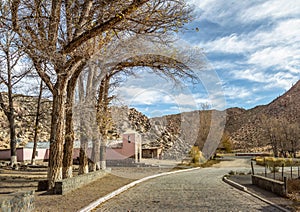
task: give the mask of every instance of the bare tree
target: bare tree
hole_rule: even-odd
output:
[[[99,36],[104,37],[112,33],[116,35],[121,31],[126,31],[129,33],[142,33],[157,32],[164,33],[164,29],[168,30],[171,29],[176,30],[186,21],[190,18],[189,11],[184,2],[172,0],[163,1],[155,0],[132,0],[110,1],[86,0],[81,2],[77,1],[64,1],[60,0],[42,1],[35,0],[31,2],[24,0],[13,0],[11,3],[11,17],[12,29],[17,32],[23,45],[26,47],[26,52],[30,57],[38,69],[39,75],[53,93],[53,108],[51,124],[49,167],[48,173],[49,189],[53,188],[55,181],[62,178],[63,140],[65,110],[64,105],[66,101],[65,97],[68,81],[77,72],[83,71],[77,68],[89,58],[89,55],[85,55],[86,46],[91,39],[95,39]],[[56,79],[54,83],[50,80],[49,74],[45,72],[42,66],[43,62],[48,59],[52,65]]]
[[[299,126],[297,123],[293,123],[284,117],[268,117],[264,114],[261,118],[262,129],[265,131],[266,135],[270,142],[271,147],[275,157],[282,156],[286,157],[289,152],[291,156],[295,157],[296,155],[297,150],[299,150],[299,140],[300,136],[299,131]]]
[[[24,57],[23,49],[18,45],[18,35],[11,31],[7,30],[0,33],[0,62],[2,66],[0,73],[0,85],[4,85],[7,94],[0,92],[0,106],[7,118],[9,123],[10,133],[11,164],[12,166],[17,163],[16,144],[15,116],[14,101],[14,89],[17,84],[30,72],[30,68],[24,66],[21,61]],[[1,8],[1,14],[6,14],[7,11],[4,10],[4,8]]]
[[[300,129],[299,124],[295,123],[294,123],[290,125],[290,143],[292,156],[295,157],[297,156],[297,153],[300,149]]]
[[[138,55],[126,58],[123,60],[115,63],[113,62],[113,66],[106,73],[107,73],[101,82],[98,90],[97,105],[97,124],[99,128],[99,132],[101,137],[100,152],[100,168],[105,170],[106,166],[106,157],[105,152],[107,144],[107,134],[112,124],[111,119],[110,112],[108,107],[113,97],[109,97],[109,90],[111,87],[110,79],[116,75],[120,74],[133,75],[139,75],[135,71],[137,67],[147,69],[147,71],[162,77],[164,77],[176,83],[180,83],[180,80],[184,80],[188,78],[192,79],[196,77],[194,72],[187,66],[179,60],[180,56],[175,57],[173,58],[162,55],[156,54],[151,54],[146,53],[142,54],[138,54]],[[143,49],[147,47],[145,45]]]
[[[280,128],[278,134],[280,134],[280,142],[283,154],[285,155],[286,157],[288,152],[290,157],[296,157],[296,153],[299,148],[299,131],[300,129],[298,124],[296,123],[292,123],[285,118],[281,118],[280,121]]]
[[[35,160],[37,147],[38,137],[38,131],[40,119],[41,111],[41,103],[43,91],[43,82],[41,79],[39,89],[39,93],[37,101],[37,107],[35,120],[34,129],[34,134],[33,147],[31,160],[31,164],[34,165],[35,165]]]
[[[212,113],[212,111],[208,110],[212,107],[207,103],[202,103],[201,106],[201,110],[199,111],[200,121],[200,129],[198,135],[197,144],[195,145],[199,146],[199,149],[203,149],[204,144],[207,139],[210,129],[211,125]]]
[[[280,129],[280,124],[278,120],[279,119],[267,117],[266,115],[262,115],[260,118],[261,122],[261,126],[263,130],[263,132],[264,130],[269,141],[269,145],[271,145],[274,156],[277,157],[279,156],[280,148],[280,137],[278,136]]]

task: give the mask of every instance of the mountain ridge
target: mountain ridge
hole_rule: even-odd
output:
[[[165,153],[165,158],[172,159],[177,159],[188,153],[192,145],[197,145],[202,149],[210,132],[214,129],[223,130],[232,143],[235,150],[246,151],[270,151],[267,136],[261,121],[262,116],[278,118],[284,118],[293,123],[300,123],[300,80],[295,84],[289,90],[266,105],[259,105],[250,109],[246,109],[235,107],[229,108],[223,111],[213,110],[201,110],[163,116],[159,117],[149,118],[135,109],[126,107],[112,107],[112,118],[114,121],[113,129],[110,130],[109,139],[118,139],[123,132],[130,128],[135,130],[141,134],[143,138],[143,147],[159,147],[163,149]],[[28,133],[32,127],[33,120],[23,117],[28,117],[28,113],[35,110],[35,104],[27,105],[26,101],[23,96],[20,100],[16,101],[17,110],[18,139],[24,139],[19,146],[25,145],[32,137],[32,133]],[[2,110],[0,110],[0,125],[1,129],[0,138],[0,148],[9,148],[9,141],[8,124]],[[48,112],[42,124],[42,133],[39,140],[47,140],[49,135],[50,113]],[[51,107],[49,103],[47,107]]]

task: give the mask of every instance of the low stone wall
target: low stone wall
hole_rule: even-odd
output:
[[[288,196],[287,195],[287,187],[284,182],[279,181],[261,176],[257,175],[252,175],[252,184],[264,189],[270,191],[284,197]]]
[[[34,191],[25,191],[27,192],[22,192],[12,193],[4,197],[0,198],[0,211],[5,212],[24,211],[34,211]]]
[[[88,173],[88,174],[79,175],[71,178],[64,179],[60,181],[55,182],[54,194],[65,194],[71,191],[90,183],[91,182],[103,177],[109,173],[111,172],[108,170],[102,171],[104,170],[99,170],[97,171]]]

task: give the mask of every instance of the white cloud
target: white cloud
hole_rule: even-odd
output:
[[[229,36],[225,36],[205,43],[201,42],[199,46],[204,48],[211,54],[219,53],[228,54],[236,54],[243,55],[244,60],[232,59],[229,56],[221,61],[211,61],[213,67],[220,70],[229,70],[230,75],[234,77],[234,79],[245,79],[253,82],[268,83],[264,88],[268,89],[276,87],[285,89],[289,88],[291,84],[299,80],[300,66],[300,13],[298,18],[286,19],[274,22],[273,28],[255,28],[249,32],[242,32],[240,35],[234,32]],[[271,8],[270,11],[275,10],[275,8]],[[284,14],[279,14],[281,18]],[[243,66],[245,70],[240,70]]]
[[[244,79],[255,82],[266,82],[266,76],[264,72],[259,71],[255,69],[247,69],[245,70],[233,70],[229,72],[234,79]]]
[[[272,74],[268,75],[268,84],[264,87],[268,89],[277,88],[281,88],[285,90],[287,90],[291,88],[292,84],[299,80],[299,76],[292,75],[291,73],[281,72],[277,72],[276,74]]]
[[[168,91],[161,89],[156,89],[146,88],[134,86],[129,87],[123,87],[119,88],[117,92],[118,98],[125,103],[129,105],[146,105],[163,104],[176,105],[179,107],[187,107],[196,109],[200,104],[208,102],[208,98],[202,97],[198,94],[186,93],[182,93],[178,92],[172,93],[173,90]]]
[[[268,18],[275,19],[283,18],[288,17],[295,17],[299,16],[300,6],[299,2],[294,0],[269,0],[267,1],[262,1],[261,3],[257,2],[257,4],[243,11],[243,13],[240,19],[246,22],[252,21],[255,21]]]
[[[204,43],[202,42],[197,45],[203,48],[207,51],[210,52],[239,53],[252,53],[265,48],[278,47],[282,48],[283,47],[290,51],[290,52],[299,53],[300,31],[300,17],[299,19],[295,19],[283,21],[278,23],[277,26],[270,30],[266,30],[262,29],[259,31],[254,30],[253,32],[239,34],[235,33],[231,34],[232,35],[222,37],[209,42]],[[298,53],[294,55],[299,55]]]
[[[290,88],[292,84],[299,80],[300,66],[300,5],[298,1],[292,0],[268,0],[236,1],[230,0],[226,1],[212,0],[189,0],[195,5],[195,9],[199,15],[197,18],[200,30],[203,22],[204,29],[208,31],[207,36],[204,30],[201,34],[204,38],[199,38],[198,47],[204,48],[210,59],[211,66],[221,73],[223,89],[228,103],[238,102],[242,100],[247,104],[253,104],[263,100],[266,93],[268,93],[268,99],[272,95],[269,93],[274,91],[279,92]],[[209,97],[215,100],[222,95],[217,92]],[[234,84],[237,80],[239,82],[246,82],[242,86]],[[209,24],[213,24],[210,32]],[[226,82],[232,82],[229,86]],[[195,38],[191,41],[195,43]]]
[[[258,89],[254,87],[252,88],[251,89],[251,85],[248,85],[252,92],[259,91],[261,91],[265,89],[278,88],[284,89],[286,90],[290,88],[292,84],[296,82],[299,78],[298,75],[295,75],[285,71],[278,71],[274,73],[270,72],[271,73],[261,71],[254,68],[253,69],[239,70],[235,70],[230,72],[231,76],[235,79],[243,79],[251,81],[266,84]]]
[[[147,89],[140,87],[135,87],[131,86],[129,87],[122,87],[118,89],[117,94],[118,96],[121,100],[122,101],[129,105],[142,104],[149,105],[154,104],[163,100],[163,96],[161,92],[159,90],[155,90]]]
[[[296,55],[298,51],[300,54],[300,51],[294,49],[286,46],[285,47],[281,46],[276,46],[278,47],[270,47],[258,50],[258,51],[252,53],[249,57],[248,63],[258,65],[262,67],[267,68],[273,66],[280,66],[281,68],[285,67],[289,68],[288,64],[291,63],[296,63],[298,59],[294,56]]]
[[[253,45],[249,45],[249,42],[241,36],[239,36],[236,34],[231,34],[233,35],[223,37],[212,41],[207,43],[201,43],[197,45],[205,49],[205,51],[211,52],[215,52],[234,53],[244,53],[245,51],[249,51],[256,47]]]
[[[224,87],[224,89],[225,95],[227,99],[243,99],[248,97],[252,95],[252,93],[249,89],[241,87],[233,86],[227,86],[229,87]]]
[[[252,64],[257,65],[263,68],[267,68],[272,66],[276,66],[278,68],[287,69],[294,73],[298,73],[300,68],[300,19],[296,20],[291,20],[280,22],[275,29],[270,32],[263,32],[259,33],[251,39],[249,41],[250,44],[254,44],[258,47],[249,56],[248,63]]]
[[[280,0],[267,0],[245,1],[225,0],[227,1],[211,0],[188,0],[195,5],[195,9],[198,14],[197,21],[206,20],[205,24],[213,23],[215,28],[208,35],[212,37],[203,39],[199,38],[198,47],[205,49],[205,52],[212,56],[211,67],[218,71],[223,71],[222,75],[223,79],[218,79],[219,85],[214,78],[213,83],[209,83],[212,77],[207,75],[207,72],[203,72],[203,76],[199,74],[207,93],[207,96],[184,91],[174,90],[157,79],[154,83],[148,79],[144,82],[131,83],[127,88],[122,88],[123,97],[131,104],[156,105],[169,105],[168,109],[163,109],[159,112],[166,113],[176,113],[182,111],[188,110],[203,103],[208,103],[214,105],[214,108],[224,109],[226,105],[224,101],[224,95],[227,102],[242,102],[248,104],[256,103],[264,99],[263,91],[270,91],[278,88],[283,89],[289,89],[293,83],[299,80],[300,66],[300,5],[297,1],[291,0],[284,1]],[[226,84],[227,80],[234,82],[243,80],[246,83],[242,85]],[[195,36],[191,42],[195,43]],[[209,26],[204,29],[209,30]]]
[[[210,20],[213,22],[218,23],[224,26],[225,25],[229,23],[236,22],[236,15],[237,15],[242,11],[249,7],[253,4],[255,4],[255,2],[247,1],[240,1],[232,0],[221,1],[219,0],[189,0],[196,12],[201,14],[199,18],[197,19],[201,19],[205,18]]]
[[[300,5],[297,0],[260,0],[244,1],[228,0],[224,1],[216,0],[189,0],[188,2],[192,4],[197,13],[201,13],[200,19],[206,18],[214,22],[219,23],[223,25],[228,25],[230,24],[255,22],[267,19],[274,20],[289,18],[299,17]]]

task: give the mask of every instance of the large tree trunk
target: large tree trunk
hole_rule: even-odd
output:
[[[14,111],[13,107],[10,106],[10,110],[8,120],[9,120],[10,130],[10,140],[11,156],[11,166],[14,166],[17,162],[16,145],[16,141],[15,124],[14,115]]]
[[[9,103],[8,107],[9,107],[8,111],[7,116],[9,122],[10,132],[10,139],[11,157],[11,166],[13,166],[17,163],[16,144],[16,134],[15,129],[14,110],[13,102],[12,85],[12,78],[11,74],[12,71],[10,65],[8,65],[8,99]]]
[[[14,112],[13,101],[12,92],[12,88],[10,85],[8,88],[8,92],[9,108],[8,117],[10,132],[10,139],[11,157],[11,166],[14,166],[17,162],[16,145],[16,136],[15,127]]]
[[[88,133],[89,135],[88,129],[87,122],[89,114],[85,104],[84,101],[85,97],[84,92],[84,85],[83,76],[82,74],[79,78],[78,87],[79,96],[80,112],[80,146],[79,165],[79,174],[83,174],[88,173],[88,157],[87,153],[88,149]]]
[[[74,135],[73,112],[73,107],[75,99],[75,89],[78,77],[80,72],[76,72],[71,78],[68,83],[67,90],[66,111],[65,132],[65,142],[64,146],[63,165],[63,178],[69,178],[73,176],[72,170],[73,162],[73,153],[74,139]]]
[[[79,159],[79,169],[78,174],[84,174],[88,173],[89,169],[88,168],[88,151],[87,153],[88,147],[88,137],[86,135],[82,135],[81,138],[80,154]]]
[[[93,146],[92,150],[91,159],[93,163],[92,168],[91,166],[91,171],[95,171],[100,169],[100,141],[98,137],[98,139],[94,138],[93,141]]]
[[[69,97],[69,93],[67,98],[66,113],[65,132],[65,137],[63,161],[63,178],[71,178],[73,175],[72,169],[73,161],[73,156],[74,136],[73,117],[73,109],[72,111],[73,103],[74,99],[70,100]]]
[[[35,159],[37,146],[38,130],[39,121],[40,113],[41,102],[43,87],[43,81],[41,80],[40,84],[38,100],[37,104],[37,108],[35,120],[34,133],[34,141],[32,154],[31,163],[33,165],[35,165]]]
[[[106,136],[102,136],[101,138],[100,151],[100,169],[105,170],[106,168],[106,150],[107,140]]]
[[[10,137],[11,162],[11,166],[13,166],[17,163],[16,144],[16,136],[15,129],[14,112],[13,103],[12,92],[11,88],[8,88],[9,92],[8,93],[8,99],[9,103],[8,107],[5,106],[4,101],[2,94],[1,92],[0,95],[0,105],[5,114],[7,118],[9,123]]]
[[[49,190],[53,189],[55,185],[55,181],[62,180],[62,170],[63,148],[63,134],[64,130],[65,108],[65,96],[67,84],[67,79],[63,76],[61,77],[59,76],[53,90],[53,95],[52,118],[51,122],[50,145],[50,150],[48,168],[48,176],[47,174],[48,182],[48,186]]]
[[[109,114],[108,107],[109,101],[108,97],[109,85],[110,78],[111,77],[107,76],[101,81],[98,94],[97,109],[97,113],[96,118],[97,116],[97,123],[99,128],[100,136],[101,134],[100,154],[100,168],[102,169],[106,169],[106,153],[107,137],[107,133],[109,125]]]

